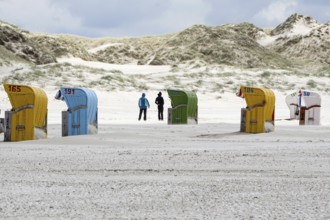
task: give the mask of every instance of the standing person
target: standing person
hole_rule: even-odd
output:
[[[142,97],[139,100],[138,105],[140,109],[139,116],[138,120],[141,120],[142,113],[143,111],[144,117],[145,122],[147,119],[147,108],[151,107],[150,106],[147,98],[145,96],[147,95],[144,93],[142,93]]]
[[[157,103],[158,109],[158,118],[159,120],[163,120],[164,103],[164,98],[163,100],[162,93],[160,92],[159,91],[158,96],[155,101],[156,105]]]

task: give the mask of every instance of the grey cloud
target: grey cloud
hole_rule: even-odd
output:
[[[207,0],[212,7],[212,10],[208,16],[207,19],[208,22],[213,25],[220,25],[230,23],[252,22],[252,18],[256,13],[269,4],[269,1],[259,0],[252,0],[247,1],[235,0]]]
[[[68,4],[69,10],[71,11],[72,15],[81,18],[82,23],[85,27],[100,28],[110,28],[127,27],[132,26],[132,24],[138,23],[156,18],[156,17],[161,15],[168,7],[168,1],[154,0],[110,0],[112,1],[104,0],[85,1],[77,0],[73,0],[69,2],[61,0],[54,0],[54,3],[59,4]]]

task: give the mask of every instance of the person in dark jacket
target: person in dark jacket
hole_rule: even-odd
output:
[[[139,117],[138,120],[141,120],[142,112],[144,115],[144,119],[146,122],[147,118],[147,108],[151,107],[150,106],[148,100],[145,96],[146,96],[145,93],[142,93],[142,96],[139,100],[138,105],[140,109],[139,113]]]
[[[159,120],[163,120],[164,103],[164,98],[163,100],[162,94],[163,93],[159,92],[157,97],[155,101],[156,105],[157,103],[158,109],[158,118]]]

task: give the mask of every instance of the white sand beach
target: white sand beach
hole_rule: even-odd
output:
[[[216,123],[208,123],[196,125],[178,125],[170,126],[164,123],[136,124],[101,124],[97,135],[66,137],[60,137],[60,124],[49,125],[49,139],[11,143],[0,143],[1,155],[0,217],[18,219],[70,218],[87,219],[140,219],[144,218],[165,219],[321,219],[330,219],[330,153],[330,126],[277,126],[275,132],[260,134],[252,134],[238,133],[238,124]]]

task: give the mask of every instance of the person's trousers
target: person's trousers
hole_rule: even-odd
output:
[[[142,119],[147,120],[147,109],[146,108],[144,109],[141,108],[139,114],[139,119],[137,120],[141,120],[142,112],[144,116],[144,118]]]
[[[158,106],[158,118],[159,120],[163,120],[163,112],[164,108],[162,106]]]

